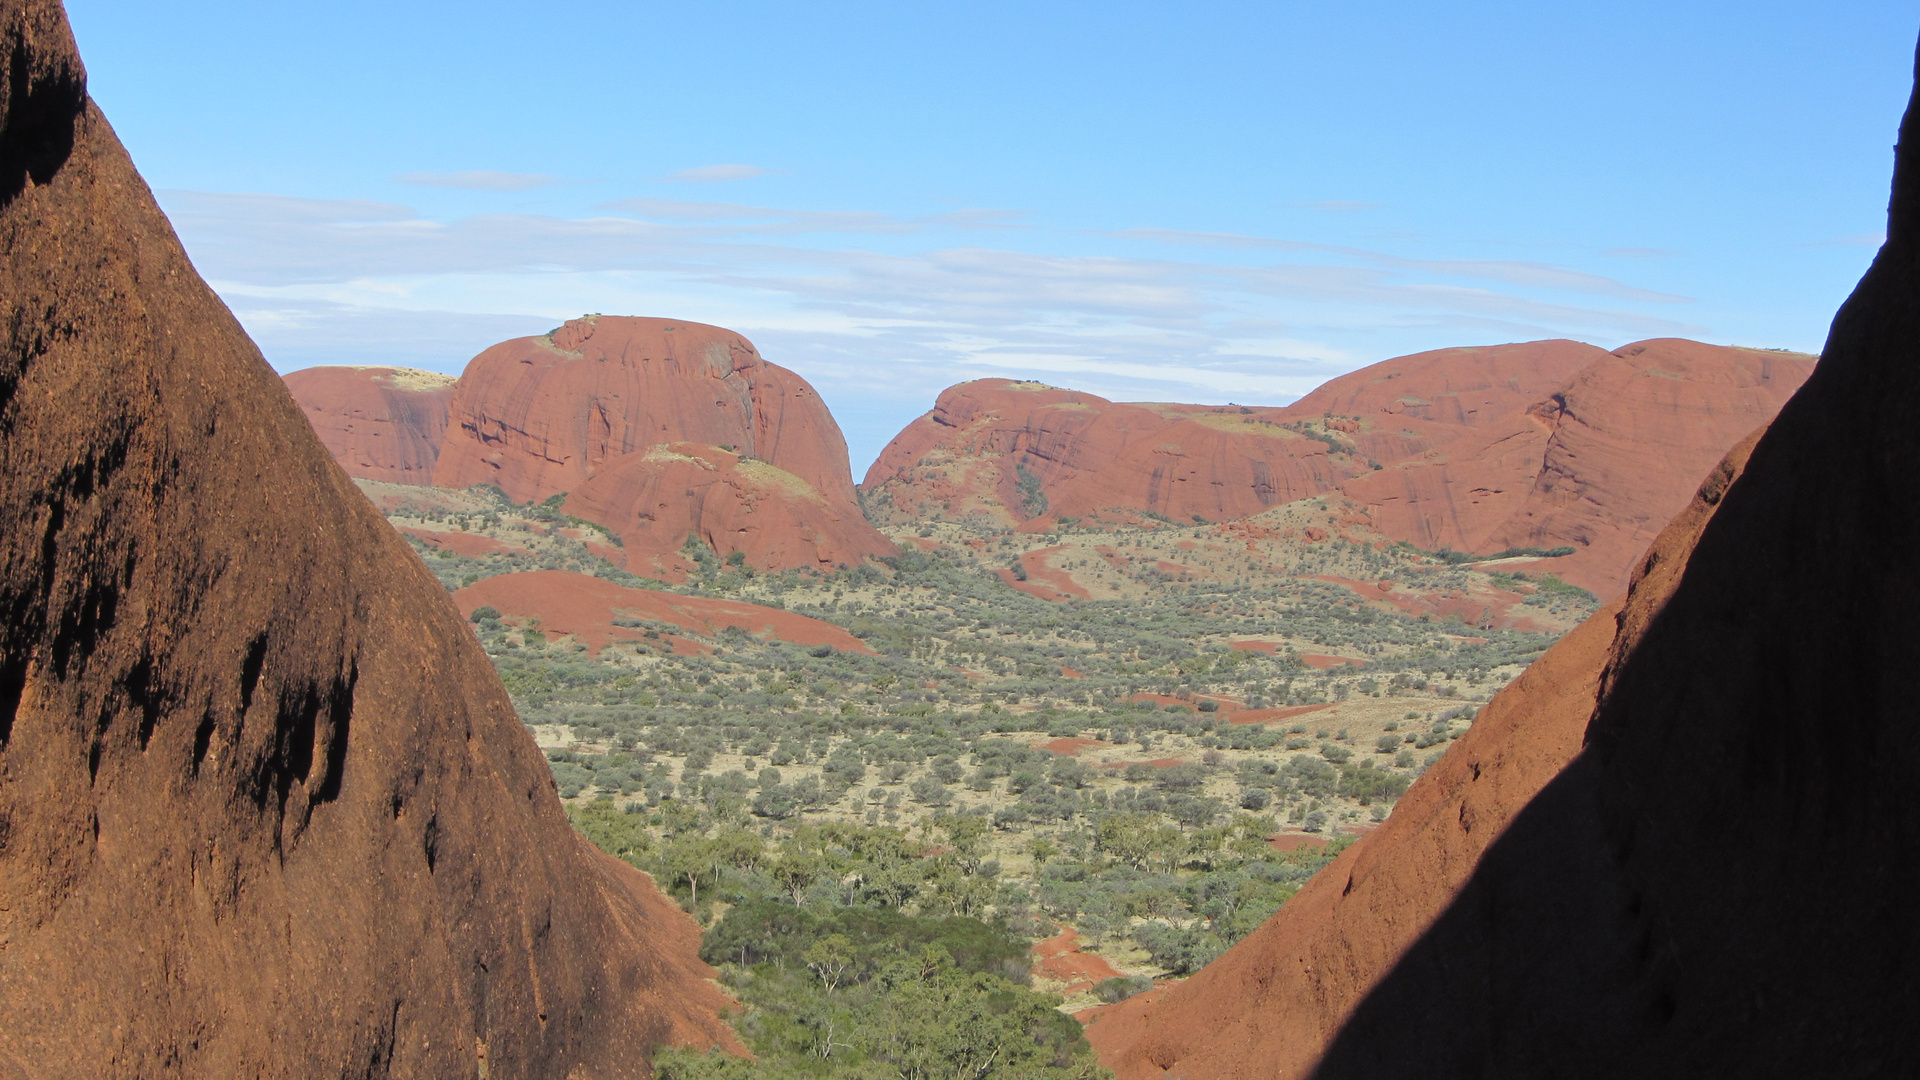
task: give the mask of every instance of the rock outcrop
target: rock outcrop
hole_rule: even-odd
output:
[[[1088,1033],[1121,1077],[1762,1077],[1912,1075],[1918,1068],[1920,938],[1905,901],[1920,887],[1920,811],[1907,794],[1920,775],[1920,730],[1905,682],[1920,653],[1909,613],[1920,600],[1909,554],[1920,541],[1920,436],[1904,413],[1920,378],[1920,101],[1902,124],[1886,246],[1836,319],[1820,364],[1764,433],[1735,451],[1641,561],[1625,604],[1597,615],[1488,706],[1470,734],[1416,784],[1384,827],[1356,844],[1260,930],[1178,989],[1106,1014]]]
[[[1016,526],[1042,527],[1062,517],[1096,516],[1125,523],[1147,515],[1188,523],[1241,517],[1330,488],[1365,469],[1365,463],[1277,422],[1282,410],[1157,404],[1117,404],[1090,394],[1001,379],[981,379],[947,389],[930,412],[915,420],[889,443],[867,473],[864,485],[876,510],[902,523],[937,516]]]
[[[1489,554],[1512,549],[1573,547],[1575,554],[1541,565],[1564,579],[1608,598],[1623,592],[1635,561],[1730,445],[1769,421],[1814,368],[1814,358],[1796,353],[1708,345],[1676,338],[1630,344],[1589,364],[1556,390],[1450,443],[1343,484],[1342,494],[1369,508],[1377,529],[1420,547]]]
[[[941,515],[1044,529],[1063,517],[1127,524],[1153,517],[1182,524],[1242,518],[1303,497],[1338,493],[1367,512],[1379,534],[1423,548],[1490,555],[1513,549],[1573,548],[1574,554],[1535,566],[1609,598],[1624,590],[1633,561],[1732,444],[1770,419],[1813,367],[1812,356],[1657,339],[1610,352],[1568,340],[1433,351],[1389,360],[1334,379],[1284,409],[1120,403],[1038,384],[985,379],[953,387],[890,443],[865,478],[871,506],[900,523]]]
[[[470,361],[455,390],[449,424],[433,479],[441,487],[495,484],[516,502],[538,502],[566,493],[568,512],[618,532],[636,572],[661,572],[691,534],[725,557],[739,551],[756,569],[826,568],[896,551],[863,516],[853,487],[844,438],[816,392],[800,376],[763,360],[748,340],[722,328],[668,319],[585,316],[540,337],[516,339],[491,347]]]
[[[0,0],[0,333],[0,801],[0,1075],[12,1077],[644,1077],[653,1046],[729,1039],[697,950],[697,928],[634,870],[589,849],[564,818],[547,767],[451,599],[337,467],[235,320],[194,271],[109,126],[90,101],[65,15],[56,0]]]
[[[447,424],[455,377],[415,369],[384,367],[323,367],[307,368],[284,376],[284,381],[327,449],[352,477],[411,485],[430,485]]]

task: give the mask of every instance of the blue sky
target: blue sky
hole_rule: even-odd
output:
[[[480,348],[587,311],[670,316],[731,326],[816,384],[846,430],[856,472],[947,384],[984,375],[1027,377],[1125,399],[1285,403],[1338,372],[1419,349],[1568,335],[1608,347],[1662,335],[1812,351],[1880,239],[1896,123],[1909,91],[1920,1],[1846,3],[1047,3],[501,3],[68,0],[95,94],[207,276],[281,371],[322,363],[395,363],[455,372]]]

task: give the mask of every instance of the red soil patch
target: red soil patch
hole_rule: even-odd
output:
[[[445,550],[464,557],[479,558],[491,554],[532,554],[527,549],[510,546],[488,537],[462,532],[444,532],[411,527],[399,527],[399,532],[422,541],[438,550]]]
[[[1237,724],[1269,723],[1282,721],[1326,709],[1331,708],[1333,703],[1323,703],[1311,705],[1236,711],[1229,715],[1230,723]]]
[[[1069,984],[1065,992],[1070,994],[1091,988],[1103,979],[1121,976],[1104,958],[1079,952],[1079,935],[1073,928],[1063,926],[1060,933],[1035,945],[1032,950],[1038,959],[1033,968],[1034,975]]]
[[[1364,661],[1354,658],[1316,654],[1303,654],[1298,657],[1307,666],[1322,670],[1344,665],[1356,667],[1364,666]]]
[[[1266,838],[1276,850],[1283,852],[1291,852],[1304,847],[1324,848],[1326,843],[1325,838],[1305,833],[1283,832]]]
[[[1063,665],[1060,669],[1062,677],[1073,679],[1083,679],[1086,677],[1084,673],[1072,668]]]
[[[1011,569],[1002,567],[997,572],[1002,581],[1009,586],[1017,590],[1040,599],[1055,602],[1065,601],[1072,598],[1067,595],[1032,580],[1022,581],[1016,578]]]
[[[1284,643],[1259,640],[1239,640],[1230,642],[1230,649],[1236,651],[1275,653],[1285,647]]]
[[[1059,546],[1032,550],[1022,556],[1021,563],[1025,570],[1030,583],[1038,583],[1068,597],[1090,599],[1092,595],[1066,572],[1049,564],[1048,557],[1065,549]]]
[[[873,654],[866,644],[835,625],[790,612],[754,604],[684,596],[652,590],[628,588],[585,575],[563,571],[543,570],[487,578],[453,595],[464,613],[489,605],[504,613],[537,618],[545,632],[572,635],[596,653],[612,642],[645,640],[642,629],[613,626],[616,618],[668,623],[705,638],[733,625],[758,636],[807,645],[829,645],[841,650]],[[678,655],[707,650],[705,645],[669,634],[665,639]]]
[[[1037,744],[1036,748],[1046,750],[1058,756],[1075,756],[1083,749],[1104,744],[1097,740],[1075,737],[1064,737]]]

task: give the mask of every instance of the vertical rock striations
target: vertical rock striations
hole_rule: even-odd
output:
[[[450,423],[432,482],[450,488],[493,483],[518,503],[570,494],[565,510],[613,529],[626,545],[629,570],[679,577],[677,552],[691,534],[724,557],[739,552],[756,569],[830,568],[897,551],[863,516],[854,490],[844,438],[818,394],[798,375],[765,361],[744,337],[721,328],[671,319],[586,316],[539,337],[516,339],[491,347],[471,361],[454,392]]]
[[[328,450],[351,476],[399,484],[430,485],[447,423],[456,378],[432,372],[390,367],[315,367],[289,373],[283,380]]]
[[[451,601],[332,461],[231,315],[198,277],[86,89],[65,16],[56,0],[0,1],[0,522],[0,1034],[0,1075],[43,1077],[644,1077],[648,1050],[664,1041],[721,1041],[717,996],[695,956],[696,928],[636,872],[588,849],[564,820],[545,765]]]
[[[1739,450],[1645,557],[1623,606],[1578,630],[1490,705],[1472,733],[1417,784],[1386,826],[1358,844],[1262,929],[1178,990],[1103,1018],[1089,1033],[1122,1077],[1841,1077],[1906,1076],[1920,1070],[1920,939],[1909,901],[1920,889],[1920,726],[1907,681],[1920,662],[1920,585],[1911,554],[1920,544],[1920,437],[1904,408],[1920,389],[1920,111],[1911,102],[1901,130],[1886,246],[1836,318],[1820,365],[1741,461]]]

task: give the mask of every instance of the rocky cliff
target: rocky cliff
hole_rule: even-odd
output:
[[[1470,735],[1414,786],[1385,827],[1359,842],[1257,933],[1177,990],[1104,1016],[1089,1033],[1122,1077],[1892,1076],[1919,1069],[1919,938],[1905,902],[1920,886],[1920,813],[1906,793],[1920,776],[1920,737],[1904,682],[1920,650],[1908,613],[1920,599],[1909,553],[1920,540],[1920,438],[1903,409],[1920,384],[1920,108],[1911,103],[1900,136],[1887,243],[1835,321],[1821,363],[1761,437],[1738,449],[1644,557],[1623,606],[1595,617],[1490,704]]]
[[[447,424],[455,377],[413,369],[382,367],[313,367],[288,374],[283,380],[328,450],[352,477],[410,485],[430,484]]]
[[[1812,356],[1671,340],[1644,341],[1610,353],[1578,342],[1557,340],[1430,352],[1389,360],[1332,380],[1293,405],[1282,409],[1121,403],[1032,383],[984,380],[954,386],[889,444],[865,478],[871,507],[899,523],[941,514],[1040,529],[1064,517],[1129,524],[1153,517],[1180,523],[1237,519],[1307,496],[1336,494],[1358,504],[1381,534],[1426,549],[1492,554],[1512,549],[1572,548],[1575,554],[1533,566],[1610,598],[1623,591],[1634,560],[1732,444],[1769,420],[1813,368]]]
[[[765,361],[744,337],[717,327],[666,319],[586,316],[539,337],[508,340],[471,360],[454,392],[446,438],[432,480],[441,487],[495,484],[517,503],[570,494],[566,512],[608,526],[622,537],[632,570],[675,576],[673,555],[692,534],[724,557],[739,551],[756,569],[826,568],[896,551],[865,519],[853,488],[844,438],[816,392],[798,375]]]
[[[0,785],[0,1075],[27,1077],[642,1077],[654,1045],[725,1040],[717,996],[696,956],[697,928],[635,871],[589,849],[564,819],[545,764],[449,597],[328,456],[285,389],[191,265],[86,89],[64,12],[54,0],[0,0],[0,333]]]
[[[1420,547],[1489,554],[1511,549],[1572,547],[1575,554],[1540,566],[1604,597],[1623,592],[1635,560],[1729,447],[1770,419],[1813,370],[1814,357],[1786,352],[1715,346],[1674,338],[1635,343],[1599,357],[1560,386],[1460,439],[1343,484],[1342,494],[1367,507],[1380,531]]]

